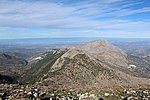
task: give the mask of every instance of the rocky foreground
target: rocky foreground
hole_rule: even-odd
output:
[[[70,90],[64,89],[58,89],[60,90],[47,86],[24,85],[14,84],[0,84],[0,100],[150,100],[150,88],[148,88],[141,86],[136,87],[138,88],[124,87],[102,88],[98,90],[96,89],[88,90],[84,91],[78,90],[68,89]]]

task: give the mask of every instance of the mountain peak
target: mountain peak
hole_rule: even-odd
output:
[[[109,42],[107,40],[103,39],[97,39],[99,40],[95,40],[88,43],[99,44],[108,44]]]
[[[77,46],[83,46],[87,45],[95,47],[98,46],[105,46],[110,45],[112,44],[107,41],[103,39],[97,39],[99,40],[95,40],[93,41],[80,44]]]
[[[93,53],[97,53],[102,52],[108,49],[109,49],[113,50],[117,48],[117,49],[119,48],[112,45],[112,44],[105,40],[101,39],[100,39],[98,40],[97,40],[85,43],[77,45],[76,48],[87,51]]]
[[[74,47],[76,48],[83,51],[89,55],[103,62],[106,62],[112,65],[112,63],[115,67],[117,65],[119,67],[121,66],[126,67],[127,65],[127,60],[126,58],[127,56],[125,52],[119,48],[113,45],[107,41],[102,39],[98,39],[100,40],[97,40],[81,44],[80,44]],[[121,63],[124,62],[126,63]]]

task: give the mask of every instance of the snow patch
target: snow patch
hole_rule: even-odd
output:
[[[129,65],[128,68],[131,69],[135,69],[136,67],[136,65]]]

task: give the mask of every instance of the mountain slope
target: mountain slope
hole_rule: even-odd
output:
[[[69,58],[65,56],[67,54],[65,54],[60,58],[56,61],[49,72],[46,77],[43,78],[44,80],[42,84],[57,86],[68,88],[68,87],[72,88],[70,87],[78,88],[83,87],[89,85],[90,85],[95,82],[96,82],[96,77],[100,74],[108,76],[107,78],[109,79],[113,79],[115,76],[113,70],[103,66],[102,64],[97,61],[93,59],[89,58],[90,57],[85,54],[83,54],[80,52],[81,53],[77,53],[73,58]],[[68,51],[69,53],[74,52],[76,51],[74,49],[73,52],[71,48],[71,51]],[[78,52],[77,50],[76,52]]]
[[[47,85],[68,88],[78,88],[102,87],[106,86],[110,87],[117,86],[128,86],[128,85],[132,86],[140,84],[144,84],[150,81],[148,80],[136,77],[134,76],[138,76],[137,73],[134,73],[128,69],[128,62],[127,55],[119,48],[114,46],[108,42],[104,40],[97,40],[95,41],[94,41],[78,45],[75,46],[69,50],[59,58],[56,61],[50,69],[48,73],[41,79],[40,83]]]
[[[8,84],[13,83],[17,83],[17,82],[16,78],[11,76],[3,75],[0,74],[0,84],[5,83],[10,83]]]
[[[126,58],[127,58],[127,54],[126,54],[119,48],[115,46],[114,46],[110,43],[105,40],[95,40],[97,41],[93,41],[88,43],[84,43],[76,46],[76,48],[83,51],[93,57],[101,61],[108,63],[117,67],[125,67],[127,66],[127,62],[128,62]]]
[[[35,76],[37,76],[38,80],[37,84],[42,85],[51,86],[49,87],[66,88],[73,88],[77,89],[86,88],[84,89],[91,88],[105,87],[122,86],[134,86],[140,84],[144,84],[149,85],[150,81],[149,79],[145,78],[141,78],[137,77],[138,75],[139,74],[128,69],[129,65],[128,64],[127,54],[126,54],[119,48],[104,40],[97,40],[95,41],[94,41],[77,45],[62,53],[50,54],[51,56],[52,57],[48,56],[40,61],[42,61],[46,62],[44,63],[39,66],[36,71],[31,74],[30,74],[32,78],[31,79],[35,78]],[[46,66],[48,64],[45,63],[50,63],[53,59],[54,58],[55,60],[50,65]],[[33,69],[36,69],[36,66],[35,66],[31,68],[31,73]],[[46,72],[42,69],[44,68],[48,69],[46,71]],[[47,60],[45,60],[49,58],[49,57],[52,59]],[[42,73],[44,73],[42,75],[38,75]],[[33,81],[29,79],[28,81]],[[60,55],[58,57],[57,54],[58,54]]]
[[[30,67],[26,70],[24,72],[21,76],[21,79],[20,77],[19,81],[24,84],[27,83],[34,83],[38,81],[49,71],[51,67],[60,56],[66,52],[66,50],[63,50],[55,49],[53,50],[52,50],[41,55],[42,56],[44,56],[44,58],[38,57],[35,59],[39,61],[35,61],[35,63],[33,59],[31,62],[33,62],[27,67]],[[36,59],[39,58],[40,58],[40,60]]]
[[[27,60],[21,58],[14,54],[13,56],[13,54],[1,53],[0,54],[0,74],[7,75],[11,75],[20,74],[22,68],[26,66],[27,66],[28,63]]]

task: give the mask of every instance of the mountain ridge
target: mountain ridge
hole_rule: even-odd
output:
[[[150,80],[147,80],[143,78],[138,78],[135,73],[134,73],[128,69],[128,63],[127,54],[119,48],[104,40],[98,40],[94,41],[77,45],[71,48],[66,52],[59,58],[56,61],[51,67],[47,74],[39,81],[43,84],[67,88],[78,88],[85,87],[83,88],[97,87],[101,87],[124,86],[128,86],[128,85],[132,86],[140,84],[147,84]]]

